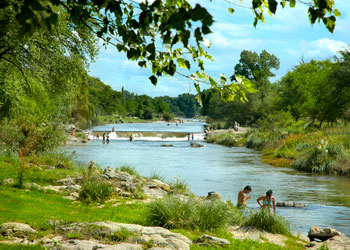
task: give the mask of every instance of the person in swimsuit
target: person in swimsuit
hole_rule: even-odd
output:
[[[237,209],[238,207],[241,210],[246,210],[247,200],[253,198],[249,195],[250,196],[247,196],[252,190],[250,185],[248,185],[242,190],[238,193]]]
[[[276,213],[276,204],[275,199],[272,195],[273,191],[271,189],[266,192],[266,195],[262,196],[257,199],[257,201],[260,207],[269,209],[271,212],[273,208],[274,213]],[[262,204],[261,202],[262,200]]]

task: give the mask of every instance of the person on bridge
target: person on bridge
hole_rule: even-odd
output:
[[[257,201],[260,207],[269,209],[272,213],[272,208],[275,214],[276,212],[276,204],[275,199],[272,195],[273,191],[271,189],[266,192],[266,195],[264,195],[258,198]],[[261,202],[262,200],[262,204]]]

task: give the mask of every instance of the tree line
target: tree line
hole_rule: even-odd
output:
[[[275,76],[273,70],[279,69],[280,60],[274,55],[264,50],[260,54],[250,51],[241,51],[239,63],[234,66],[233,75],[240,74],[250,80],[255,90],[247,95],[248,103],[243,103],[238,100],[231,102],[220,99],[220,93],[214,91],[208,90],[204,93],[202,114],[208,116],[209,120],[225,122],[227,127],[232,126],[234,121],[236,121],[243,125],[252,126],[258,126],[263,124],[276,122],[276,119],[282,120],[287,118],[296,121],[303,119],[310,121],[310,125],[322,127],[324,123],[331,125],[338,121],[342,121],[346,124],[350,117],[350,49],[344,49],[331,59],[323,60],[319,61],[313,60],[306,62],[302,60],[290,71],[279,80],[272,82],[270,78]]]

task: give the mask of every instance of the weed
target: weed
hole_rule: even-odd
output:
[[[101,180],[97,178],[87,178],[89,179],[84,179],[82,182],[82,189],[80,190],[79,197],[80,200],[87,203],[94,202],[99,202],[103,203],[106,200],[111,197],[113,192],[114,192],[114,187],[109,183],[103,180]]]

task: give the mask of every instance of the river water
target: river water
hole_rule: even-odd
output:
[[[251,185],[253,190],[251,194],[253,198],[248,201],[248,208],[257,208],[256,199],[271,188],[277,201],[298,201],[307,204],[307,208],[277,208],[277,213],[287,217],[292,224],[292,231],[306,233],[312,225],[335,228],[350,236],[350,178],[314,175],[299,172],[288,168],[277,168],[261,162],[261,154],[256,151],[242,147],[235,147],[231,148],[199,141],[206,147],[196,148],[190,147],[188,141],[168,141],[159,137],[159,140],[141,140],[132,142],[125,140],[113,140],[108,144],[104,144],[99,140],[91,140],[88,144],[71,146],[66,146],[65,150],[69,153],[75,152],[77,161],[85,163],[92,160],[103,167],[110,166],[116,167],[126,164],[134,167],[141,175],[146,176],[156,173],[164,177],[166,181],[172,182],[177,178],[185,180],[196,195],[204,196],[211,191],[215,191],[225,198],[231,200],[236,203],[237,195],[240,189],[247,185]],[[203,131],[203,123],[197,122],[187,122],[178,125],[162,123],[152,124],[115,124],[97,127],[92,130],[109,132],[114,125],[116,131],[162,131],[198,133]],[[161,147],[166,143],[171,143],[174,147]]]

